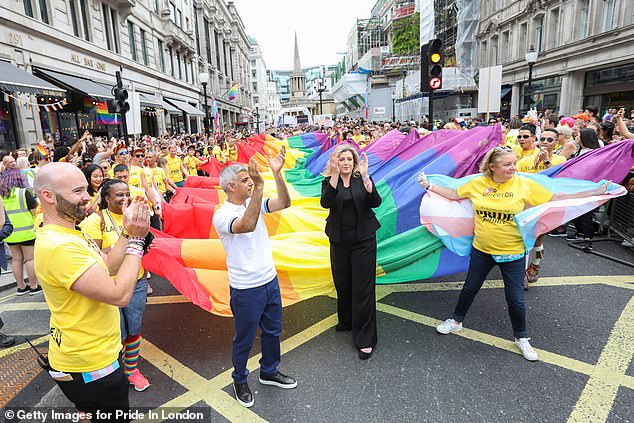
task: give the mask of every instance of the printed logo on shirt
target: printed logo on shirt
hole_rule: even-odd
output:
[[[50,330],[50,334],[51,338],[55,341],[58,346],[61,346],[62,338],[62,333],[59,329],[51,327]]]
[[[483,221],[489,222],[495,224],[504,224],[512,221],[514,217],[514,213],[506,213],[491,211],[480,210],[476,210],[476,213],[481,217]]]
[[[483,196],[493,198],[513,198],[515,193],[511,192],[499,192],[498,194],[497,190],[489,188],[483,192]]]

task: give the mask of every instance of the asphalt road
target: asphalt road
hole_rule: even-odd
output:
[[[438,335],[433,326],[451,315],[464,275],[454,275],[425,282],[378,287],[379,344],[372,358],[366,361],[359,360],[348,333],[336,333],[335,298],[318,297],[284,308],[283,355],[280,369],[298,379],[298,388],[287,390],[258,385],[259,340],[252,351],[250,384],[255,397],[255,405],[247,411],[232,400],[230,351],[233,319],[216,317],[183,300],[169,283],[155,276],[150,281],[155,290],[148,304],[143,321],[140,369],[153,385],[143,394],[130,390],[131,405],[158,410],[204,412],[206,421],[337,422],[411,421],[422,422],[538,422],[593,421],[626,422],[634,420],[634,268],[568,247],[563,239],[546,238],[546,259],[538,281],[527,293],[529,334],[540,355],[540,362],[526,362],[512,342],[512,333],[497,269],[489,276],[493,281],[480,292],[459,334]],[[33,365],[34,353],[22,345],[0,351],[0,406],[8,409],[42,410],[70,405],[48,376]],[[43,297],[14,297],[14,288],[0,292],[0,311],[6,325],[2,332],[35,340],[45,350],[49,315]],[[595,249],[634,263],[634,251],[613,243],[595,243]],[[177,417],[168,421],[201,421]]]

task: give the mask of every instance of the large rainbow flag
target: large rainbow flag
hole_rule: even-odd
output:
[[[237,98],[239,83],[236,83],[229,89],[228,94],[228,100],[233,100]]]
[[[383,200],[382,204],[375,212],[382,226],[377,233],[378,250],[376,271],[378,284],[410,282],[467,270],[468,258],[447,247],[441,234],[432,226],[421,225],[420,206],[425,191],[416,181],[419,172],[461,178],[476,174],[481,160],[486,152],[501,141],[500,125],[492,127],[478,127],[468,131],[440,130],[421,138],[414,130],[409,134],[393,131],[363,149],[368,157],[370,173]],[[265,179],[265,196],[276,196],[274,179],[268,168],[267,153],[277,154],[283,144],[288,149],[283,173],[292,198],[292,207],[279,212],[265,215],[264,219],[270,236],[274,258],[278,272],[284,305],[333,291],[329,255],[329,243],[324,231],[327,210],[320,207],[322,172],[334,147],[328,134],[308,133],[281,140],[262,133],[237,144],[239,163],[255,158]],[[225,252],[212,224],[213,213],[227,197],[218,186],[218,175],[223,165],[212,159],[204,168],[211,177],[190,177],[164,210],[164,232],[157,232],[153,247],[144,259],[144,266],[150,271],[168,279],[184,296],[207,311],[224,316],[230,315],[228,281]],[[548,170],[557,177],[572,177],[597,181],[607,178],[620,183],[634,162],[632,151],[634,140],[609,146],[594,152],[594,160],[587,160],[584,156]],[[455,204],[443,214],[452,215]],[[542,228],[537,222],[532,228],[533,232]]]

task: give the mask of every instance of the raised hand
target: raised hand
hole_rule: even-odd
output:
[[[430,184],[424,172],[419,173],[419,174],[417,179],[418,183],[426,189],[428,188]]]
[[[609,185],[613,182],[612,181],[608,181],[596,190],[596,195],[602,195],[607,193]]]
[[[368,177],[368,160],[367,156],[365,152],[361,153],[361,154],[359,166],[359,170],[363,179]]]
[[[281,149],[277,156],[273,157],[269,151],[268,153],[269,163],[270,169],[271,167],[272,172],[277,173],[281,170],[285,162],[285,159],[286,149],[284,145],[282,145]]]
[[[263,186],[264,182],[264,181],[258,169],[258,165],[253,157],[249,160],[248,167],[248,173],[250,177],[256,186]]]
[[[130,236],[141,237],[145,237],[149,231],[150,225],[150,215],[147,203],[142,197],[138,196],[131,200],[126,200],[122,206],[123,212],[123,227]]]

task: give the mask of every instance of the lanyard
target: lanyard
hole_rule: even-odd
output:
[[[110,213],[108,209],[106,209],[106,212],[118,236],[121,237],[121,232],[120,232],[118,227],[114,221],[114,220]]]

